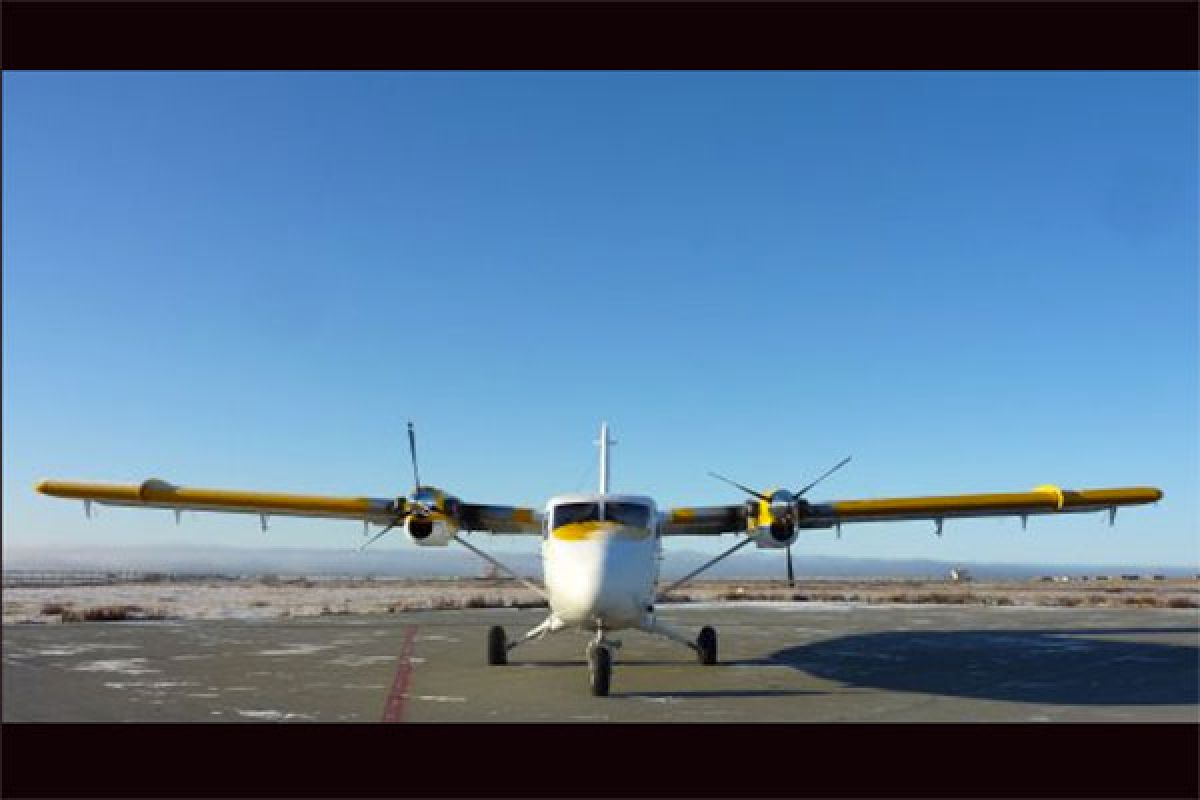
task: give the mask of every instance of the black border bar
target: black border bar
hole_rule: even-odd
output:
[[[5,797],[246,797],[449,797],[896,797],[1197,797],[1200,728],[1195,725],[978,724],[916,725],[420,725],[63,725],[7,724],[3,731],[3,792]]]
[[[1194,69],[1197,65],[1197,2],[705,2],[399,2],[8,2],[3,3],[3,66],[8,69],[292,69],[491,69],[598,68],[613,69],[710,68],[935,69],[981,68]]]

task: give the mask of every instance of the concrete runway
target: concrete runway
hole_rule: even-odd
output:
[[[504,624],[513,638],[541,620],[544,610],[476,610],[280,619],[5,626],[3,633],[3,721],[319,721],[323,722],[524,721],[727,722],[776,721],[1134,721],[1200,722],[1200,614],[1194,610],[988,608],[973,606],[727,603],[667,607],[663,619],[691,630],[712,623],[720,635],[720,665],[701,667],[690,650],[639,632],[621,632],[610,698],[594,698],[588,692],[583,633],[563,632],[513,650],[508,667],[486,666],[486,627]]]

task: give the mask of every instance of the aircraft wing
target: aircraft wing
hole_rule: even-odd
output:
[[[820,522],[823,528],[833,524],[891,520],[936,519],[971,517],[1021,516],[1039,514],[1074,513],[1111,510],[1118,507],[1156,502],[1163,496],[1159,489],[1147,487],[1131,487],[1069,490],[1051,486],[1040,486],[1028,492],[967,494],[961,495],[845,500],[811,505],[802,522]]]
[[[77,499],[102,505],[196,511],[224,512],[356,520],[379,525],[389,525],[403,509],[394,498],[381,498],[315,495],[236,490],[180,487],[161,480],[152,479],[139,484],[117,484],[48,480],[43,481],[35,487],[40,493],[60,498]],[[457,516],[462,529],[503,533],[540,533],[539,513],[530,508],[509,506],[459,503]]]
[[[1159,489],[1148,487],[1131,487],[1069,490],[1051,486],[1040,486],[1029,492],[995,493],[847,500],[808,504],[802,500],[797,503],[797,528],[827,528],[849,523],[896,520],[938,520],[966,517],[1020,516],[1114,510],[1118,507],[1156,502],[1164,496]],[[705,535],[746,532],[753,503],[727,506],[673,508],[666,512],[662,529],[664,535]]]
[[[461,519],[464,530],[485,531],[496,534],[541,534],[540,513],[531,508],[509,506],[462,503]]]
[[[747,507],[744,503],[739,505],[691,507],[678,507],[669,509],[665,512],[660,529],[662,535],[715,535],[730,533],[747,532]]]

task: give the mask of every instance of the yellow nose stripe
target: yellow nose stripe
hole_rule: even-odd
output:
[[[552,535],[558,539],[568,541],[578,541],[594,538],[599,533],[615,528],[616,524],[610,521],[590,520],[561,525],[553,530]]]
[[[614,533],[622,538],[642,539],[648,537],[650,533],[649,528],[635,528],[623,526],[616,522],[608,520],[589,520],[562,525],[552,531],[552,536],[557,539],[565,541],[580,541],[593,539],[607,533]]]

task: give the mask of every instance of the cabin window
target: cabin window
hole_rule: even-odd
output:
[[[553,514],[553,528],[556,529],[564,525],[580,522],[599,520],[599,503],[567,503],[555,507]]]
[[[649,528],[650,511],[647,506],[635,503],[615,502],[606,502],[605,507],[605,519],[627,526],[641,528]]]

